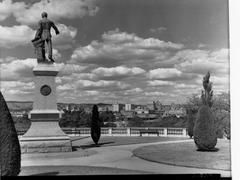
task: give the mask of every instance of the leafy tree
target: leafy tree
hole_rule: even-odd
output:
[[[16,176],[20,173],[21,163],[21,151],[17,133],[15,128],[14,123],[6,103],[3,96],[1,92],[0,93],[0,167],[0,177],[3,176]]]
[[[106,112],[101,112],[99,115],[99,117],[102,123],[103,122],[110,122],[108,123],[112,122],[115,122],[116,120],[116,119],[112,111],[104,111]]]
[[[100,138],[101,132],[100,122],[99,118],[99,114],[97,105],[94,105],[92,110],[92,114],[91,129],[91,136],[95,144],[97,145]]]
[[[142,118],[135,116],[134,117],[129,119],[128,122],[128,127],[140,127],[144,126],[144,122]]]
[[[16,132],[21,131],[26,131],[30,128],[31,124],[31,120],[29,118],[28,120],[28,116],[27,114],[23,114],[23,116],[21,117],[13,117],[13,122],[14,120],[15,129],[18,131]]]
[[[202,104],[199,109],[197,115],[196,121],[193,129],[194,141],[198,149],[198,150],[205,151],[209,151],[214,149],[217,143],[217,139],[215,125],[215,118],[211,110],[211,108],[213,104],[212,95],[213,97],[212,84],[209,80],[210,76],[209,72],[204,76],[203,81],[203,85],[204,89],[201,96]]]
[[[62,117],[59,122],[60,127],[90,127],[90,125],[91,115],[85,112],[84,109],[75,110],[73,111],[69,111],[65,109],[64,108],[64,112],[62,116]]]
[[[213,113],[215,117],[215,119],[214,126],[215,124],[216,133],[218,138],[222,138],[224,134],[225,135],[226,135],[229,140],[230,138],[230,93],[228,92],[224,92],[220,94],[218,94],[213,96],[213,104],[211,110]],[[192,113],[194,121],[196,118],[196,116],[195,109],[199,109],[201,105],[201,98],[196,94],[194,94],[189,98],[188,102],[188,106],[189,108],[194,110],[193,115]]]

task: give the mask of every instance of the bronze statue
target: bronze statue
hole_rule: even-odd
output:
[[[56,35],[60,34],[58,29],[52,21],[47,18],[48,14],[45,12],[43,12],[42,15],[42,19],[39,21],[38,26],[37,33],[36,31],[35,37],[32,41],[33,44],[35,48],[35,52],[37,55],[37,59],[39,63],[43,62],[44,63],[50,62],[46,59],[45,54],[45,42],[47,45],[47,49],[49,61],[53,63],[54,61],[52,57],[52,43],[50,30],[51,30],[52,27],[55,31]]]

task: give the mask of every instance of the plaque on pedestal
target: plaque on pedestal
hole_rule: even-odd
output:
[[[30,128],[20,139],[21,149],[22,153],[45,152],[65,152],[72,151],[70,137],[65,134],[61,129],[58,123],[61,117],[61,113],[57,109],[56,87],[55,78],[58,73],[57,67],[53,64],[40,63],[33,69],[35,88],[34,97],[33,110],[29,112],[29,117],[31,120],[31,124]]]

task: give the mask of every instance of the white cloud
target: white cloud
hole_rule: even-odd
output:
[[[73,42],[73,41],[77,34],[77,30],[76,28],[71,26],[67,26],[63,24],[56,24],[56,27],[57,25],[59,32],[60,30],[60,34],[59,35],[55,35],[55,32],[52,28],[51,33],[53,36],[53,42],[56,42],[58,44],[69,43]]]
[[[182,72],[174,68],[157,68],[159,69],[150,70],[148,76],[151,79],[163,79],[177,77],[181,76]]]
[[[52,51],[53,55],[53,57],[56,59],[58,59],[62,57],[61,53],[56,49],[53,49],[53,53]]]
[[[148,65],[152,64],[148,61],[154,60],[157,61],[165,59],[169,55],[168,50],[178,50],[184,47],[182,44],[177,44],[175,43],[162,41],[158,39],[150,38],[145,39],[137,36],[134,34],[130,34],[126,32],[122,32],[117,29],[116,30],[107,32],[102,35],[102,42],[92,41],[89,45],[85,46],[80,46],[73,52],[72,57],[72,62],[79,62],[93,64],[97,64],[114,65],[126,63],[131,64],[131,63],[136,65],[136,63],[140,62],[140,64],[146,63]]]
[[[163,96],[168,94],[161,92],[156,91],[158,92],[145,92],[144,94],[147,96]]]
[[[176,83],[169,81],[155,80],[151,81],[148,81],[148,84],[151,86],[164,86],[169,85],[173,85]]]
[[[77,85],[78,87],[89,88],[104,88],[111,87],[115,86],[115,87],[123,89],[127,87],[128,85],[125,83],[124,83],[117,81],[107,81],[103,80],[97,81],[83,80],[79,80],[77,81]]]
[[[187,73],[206,74],[207,70],[214,74],[220,74],[218,75],[225,74],[229,74],[229,67],[228,49],[220,49],[220,50],[209,52],[211,51],[197,50],[184,50],[177,53],[175,57],[172,58],[177,59],[179,63],[175,65],[175,68],[183,72]]]
[[[19,80],[23,80],[25,78],[33,77],[33,73],[32,72],[33,68],[37,65],[37,60],[35,59],[27,59],[21,60],[14,58],[11,62],[3,63],[1,65],[1,81]]]
[[[2,81],[1,84],[1,89],[2,93],[6,95],[7,96],[17,95],[19,96],[24,95],[28,95],[33,93],[34,88],[34,84],[33,82],[29,82],[13,81]]]
[[[64,0],[42,0],[38,2],[34,3],[28,2],[29,3],[21,2],[12,2],[12,0],[3,0],[0,4],[0,20],[5,20],[8,16],[13,15],[19,23],[24,24],[33,24],[37,22],[41,17],[41,13],[44,11],[48,12],[50,18],[54,19],[55,20],[65,19],[80,18],[86,15],[92,16],[96,14],[98,12],[98,8],[95,4],[96,0],[70,0],[72,1]]]
[[[184,89],[187,88],[185,89],[194,88],[199,88],[199,86],[192,84],[178,83],[180,84],[175,84],[174,87],[176,88],[180,88]]]
[[[12,3],[12,0],[2,0],[4,1],[0,2],[0,21],[2,21],[6,19],[8,17],[14,12],[21,11],[26,8],[26,6],[24,2],[18,2]]]
[[[74,73],[81,73],[85,68],[86,70],[86,66],[76,65],[78,64],[71,64],[60,63],[56,64],[56,65],[59,71],[59,76],[63,76],[70,75]]]
[[[0,26],[0,47],[8,48],[12,48],[18,46],[32,45],[31,42],[35,35],[36,31],[30,28],[29,26],[25,25],[17,25],[10,27],[4,26]],[[65,45],[73,42],[75,37],[77,33],[77,29],[73,27],[64,25],[65,24],[58,24],[59,29],[60,33],[57,37],[53,32],[53,42],[58,45],[59,44],[65,44]]]
[[[119,66],[117,67],[107,68],[101,67],[97,68],[92,71],[92,73],[96,74],[98,76],[108,77],[113,76],[126,76],[137,75],[145,73],[145,70],[141,68],[136,67],[130,68],[123,66]]]
[[[140,88],[133,88],[135,89],[130,89],[125,91],[124,93],[125,95],[136,94],[143,92],[144,91]]]
[[[0,26],[0,47],[11,48],[16,46],[29,44],[31,43],[31,39],[35,38],[34,37],[35,32],[29,27],[25,25],[20,25],[18,26],[7,27],[5,26]]]
[[[157,28],[152,28],[151,27],[150,32],[155,33],[162,33],[168,29],[164,27],[159,27]]]
[[[73,90],[73,88],[75,87],[71,86],[71,84],[67,83],[62,85],[57,86],[57,90],[64,91],[69,90]]]
[[[95,96],[100,94],[100,92],[98,91],[85,91],[86,95],[89,96]]]

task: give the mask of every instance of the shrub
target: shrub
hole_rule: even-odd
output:
[[[95,144],[97,145],[100,138],[101,132],[100,122],[98,109],[97,105],[94,105],[92,111],[91,129],[91,136]]]
[[[194,141],[198,149],[198,150],[202,150],[207,151],[213,150],[217,143],[217,139],[215,130],[214,121],[214,117],[209,107],[205,105],[204,105],[199,108],[199,109],[196,120],[195,125],[193,130],[194,134]]]
[[[3,96],[1,92],[0,93],[0,167],[0,177],[3,176],[16,176],[20,173],[21,163],[21,151],[17,133],[15,128],[14,123],[6,103]]]
[[[213,104],[212,99],[213,94],[212,87],[212,83],[209,81],[210,75],[209,71],[203,79],[203,83],[204,91],[202,91],[202,97],[201,95],[202,104],[198,111],[196,120],[193,131],[194,139],[194,141],[199,151],[200,150],[205,151],[209,151],[213,150],[217,143],[217,138],[215,128],[215,118],[211,110],[211,108]]]

